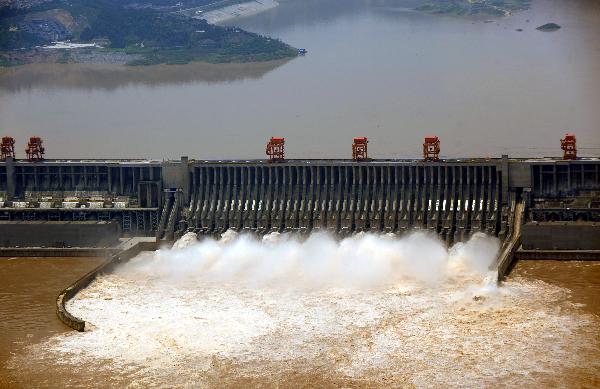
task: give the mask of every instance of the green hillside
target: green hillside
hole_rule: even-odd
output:
[[[107,0],[73,0],[69,1],[50,1],[25,9],[0,9],[0,52],[12,52],[12,56],[5,55],[5,63],[7,58],[31,58],[34,62],[36,57],[29,52],[37,47],[54,41],[97,42],[107,51],[133,54],[136,58],[133,64],[181,63],[197,60],[213,62],[235,62],[260,61],[280,59],[296,55],[296,50],[278,40],[265,37],[239,29],[211,25],[202,20],[186,17],[177,12],[177,3],[170,0],[162,0],[151,2]],[[214,3],[208,0],[196,0],[187,3],[196,6]],[[62,61],[69,62],[69,53],[61,55]]]

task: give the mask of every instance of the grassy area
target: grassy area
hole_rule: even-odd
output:
[[[67,50],[61,50],[61,52],[59,57],[56,63],[65,64],[72,62],[71,55],[69,51]]]

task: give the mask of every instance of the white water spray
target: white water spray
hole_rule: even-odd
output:
[[[100,277],[68,303],[69,311],[89,323],[89,331],[56,336],[27,356],[20,366],[29,366],[39,358],[60,356],[61,364],[99,370],[126,369],[133,385],[141,386],[241,386],[248,377],[247,385],[303,380],[313,386],[339,386],[340,379],[369,386],[460,387],[494,387],[500,379],[507,386],[536,386],[535,374],[555,374],[559,381],[562,369],[590,365],[583,356],[591,343],[581,327],[591,328],[589,318],[571,315],[563,308],[566,291],[546,284],[508,281],[503,288],[486,281],[488,268],[499,248],[499,240],[476,233],[470,240],[447,249],[437,237],[420,231],[406,236],[359,234],[339,241],[325,234],[314,234],[303,240],[288,234],[269,234],[261,240],[229,231],[220,240],[208,239],[197,241],[195,234],[187,234],[171,248],[141,255],[107,275]]]
[[[258,286],[279,286],[305,288],[346,287],[350,288],[383,287],[409,281],[432,285],[439,284],[448,278],[469,276],[478,277],[485,275],[499,248],[499,240],[477,233],[466,243],[456,245],[450,250],[435,236],[422,232],[416,232],[402,238],[391,235],[359,234],[339,241],[328,235],[321,233],[313,234],[303,241],[291,235],[269,234],[258,240],[252,237],[227,231],[221,240],[207,239],[197,243],[195,234],[191,233],[184,235],[171,250],[159,250],[150,258],[143,256],[133,260],[122,268],[124,272],[139,273],[143,277],[151,275],[172,283],[185,279],[194,279],[207,283],[234,283]]]

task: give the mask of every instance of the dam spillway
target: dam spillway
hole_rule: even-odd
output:
[[[435,162],[416,160],[371,160],[363,163],[346,160],[289,160],[273,163],[262,160],[236,161],[206,161],[183,158],[169,161],[137,160],[46,160],[34,162],[9,159],[0,163],[0,223],[6,225],[36,221],[50,223],[103,221],[118,223],[121,236],[151,236],[171,240],[189,230],[208,235],[218,235],[228,229],[261,233],[326,231],[343,235],[366,231],[402,233],[413,228],[427,229],[438,234],[449,244],[464,240],[477,231],[504,238],[510,234],[512,214],[517,201],[524,201],[525,222],[600,223],[600,159],[582,158],[570,161],[550,158],[518,159],[504,157],[487,159],[451,159]]]
[[[220,233],[228,229],[267,232],[327,230],[334,233],[347,234],[364,231],[402,232],[414,227],[429,229],[452,241],[461,240],[472,231],[483,231],[495,235],[501,234],[503,213],[502,178],[494,164],[461,165],[457,164],[426,164],[391,162],[360,163],[319,161],[291,161],[286,163],[252,165],[230,164],[196,165],[192,173],[192,188],[189,219],[192,227],[204,233]]]

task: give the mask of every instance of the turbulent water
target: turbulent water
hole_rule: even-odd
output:
[[[496,239],[477,234],[468,242],[448,249],[435,237],[420,232],[404,237],[364,234],[338,241],[326,235],[315,234],[304,240],[273,234],[261,240],[229,233],[218,241],[208,239],[198,242],[189,234],[172,249],[143,254],[108,275],[102,276],[69,303],[68,310],[90,323],[86,332],[61,334],[29,348],[28,352],[11,360],[31,377],[50,360],[56,361],[56,372],[84,367],[72,385],[89,384],[102,377],[115,384],[170,386],[310,385],[319,386],[497,387],[499,382],[505,387],[566,386],[574,382],[597,383],[600,364],[598,317],[584,312],[567,300],[568,290],[539,281],[512,280],[499,287],[487,270],[500,245]]]

